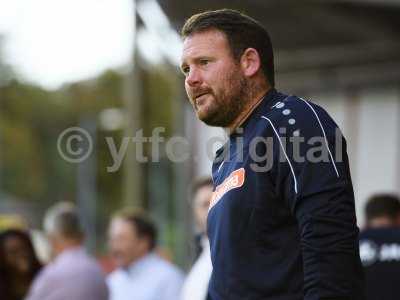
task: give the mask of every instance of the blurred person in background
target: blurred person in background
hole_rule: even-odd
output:
[[[200,244],[200,253],[185,280],[182,290],[182,295],[181,300],[203,300],[207,299],[208,286],[212,270],[212,267],[210,254],[209,241],[206,232],[207,215],[213,191],[212,179],[209,177],[204,178],[200,178],[194,182],[192,190],[193,197],[192,206],[196,230],[197,239]]]
[[[0,230],[11,229],[18,229],[26,232],[29,236],[34,249],[35,253],[41,264],[45,264],[49,261],[50,255],[50,249],[47,238],[43,232],[34,228],[29,225],[27,221],[22,215],[10,213],[4,214],[0,214]]]
[[[366,294],[368,300],[389,300],[400,299],[400,200],[398,196],[390,194],[379,194],[371,196],[365,207],[366,227],[360,234],[360,256],[364,267],[366,280]]]
[[[45,215],[44,224],[45,231],[48,236],[51,245],[53,260],[43,269],[35,280],[26,300],[108,300],[108,291],[103,273],[97,263],[92,257],[88,255],[83,247],[84,236],[76,207],[72,203],[62,202],[50,208]]]
[[[157,234],[156,228],[152,221],[142,212],[137,212],[125,210],[113,216],[109,228],[109,246],[112,258],[118,268],[108,276],[107,280],[110,291],[110,300],[178,300],[183,282],[183,274],[177,267],[163,259],[155,253]]]
[[[22,300],[26,295],[34,278],[41,268],[41,265],[34,250],[29,234],[23,230],[17,229],[8,229],[0,232],[0,298],[6,300]]]
[[[398,196],[391,194],[376,194],[369,198],[365,207],[366,227],[370,229],[373,228],[398,228],[400,225],[400,201]]]

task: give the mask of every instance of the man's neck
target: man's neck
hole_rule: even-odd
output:
[[[231,125],[227,127],[228,134],[230,134],[236,130],[237,128],[243,124],[255,108],[259,105],[266,94],[271,90],[270,86],[267,87],[263,89],[262,89],[251,97],[250,101],[247,102],[247,104],[243,110]]]
[[[65,240],[61,242],[54,247],[55,257],[56,257],[65,252],[71,250],[77,249],[82,247],[82,242],[79,240]]]

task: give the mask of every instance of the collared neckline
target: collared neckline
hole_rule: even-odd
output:
[[[53,263],[55,263],[63,260],[68,257],[73,256],[80,253],[85,253],[85,249],[81,246],[76,246],[67,249],[63,251],[58,255],[54,258]]]
[[[241,122],[240,126],[235,128],[231,133],[227,132],[228,140],[221,147],[217,149],[215,153],[215,157],[218,157],[223,153],[226,146],[229,145],[229,140],[231,140],[239,136],[243,135],[245,129],[249,123],[262,109],[265,105],[269,105],[269,103],[273,100],[275,96],[278,92],[277,91],[274,87],[271,87],[263,97],[252,108],[246,118]]]
[[[143,256],[137,260],[131,263],[126,269],[126,271],[130,274],[128,275],[132,275],[138,272],[140,272],[140,270],[143,270],[146,266],[147,265],[157,257],[155,253],[153,252],[149,252],[149,253]]]
[[[243,134],[243,132],[245,128],[252,118],[252,117],[256,115],[257,113],[265,103],[269,103],[277,92],[275,88],[271,87],[263,97],[254,105],[253,106],[239,124],[232,132],[228,134],[229,138],[239,135]]]

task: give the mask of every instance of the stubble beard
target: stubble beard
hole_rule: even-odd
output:
[[[221,127],[228,127],[233,124],[245,107],[251,93],[249,84],[246,78],[238,72],[232,72],[228,78],[226,79],[228,83],[228,87],[218,96],[213,93],[214,101],[213,107],[206,115],[199,117],[201,121],[210,126]]]

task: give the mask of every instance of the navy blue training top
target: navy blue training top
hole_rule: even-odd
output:
[[[280,300],[363,299],[363,276],[358,247],[358,228],[356,224],[354,197],[346,150],[346,143],[335,123],[321,107],[297,97],[284,95],[272,89],[241,126],[229,136],[229,141],[217,151],[212,168],[214,191],[207,220],[213,268],[209,289],[211,300],[250,300],[267,299]]]

